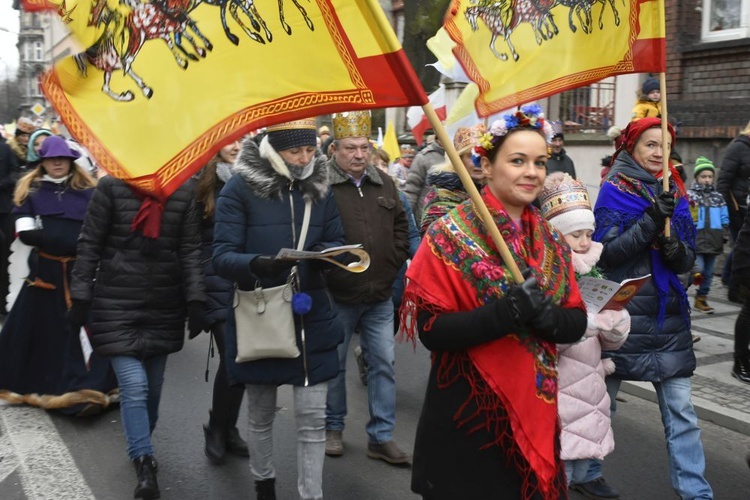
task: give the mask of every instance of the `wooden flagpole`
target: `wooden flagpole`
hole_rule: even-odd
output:
[[[661,108],[661,121],[662,143],[662,154],[663,158],[662,162],[663,174],[662,182],[664,192],[669,191],[669,177],[670,173],[669,166],[669,159],[671,152],[671,137],[668,130],[668,117],[666,83],[666,72],[660,72]],[[670,218],[666,218],[664,231],[665,237],[670,237],[671,233],[670,224]]]
[[[480,216],[486,228],[499,252],[501,257],[510,270],[514,280],[518,284],[523,283],[524,279],[508,247],[498,229],[488,209],[454,146],[453,142],[437,115],[431,103],[427,102],[422,108],[431,125],[448,156]]]

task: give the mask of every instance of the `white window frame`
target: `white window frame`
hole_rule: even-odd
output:
[[[709,31],[709,26],[711,10],[711,4],[713,0],[702,0],[702,41],[709,42],[732,40],[750,37],[750,22],[748,22],[750,17],[750,0],[741,0],[741,9],[740,26],[736,28],[718,31]]]
[[[41,41],[36,41],[35,40],[33,49],[34,55],[34,61],[42,61],[43,59],[43,45]]]

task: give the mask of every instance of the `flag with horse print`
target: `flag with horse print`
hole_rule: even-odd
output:
[[[85,50],[62,60],[42,78],[42,89],[73,136],[83,143],[107,172],[156,195],[167,196],[206,163],[223,145],[261,127],[291,120],[344,111],[425,104],[426,96],[377,0],[49,0]]]
[[[663,72],[666,66],[664,0],[453,0],[445,17],[444,27],[455,44],[453,52],[471,80],[477,83],[480,92],[475,104],[479,116],[489,116],[502,110],[567,90],[593,83],[613,75],[642,72]]]

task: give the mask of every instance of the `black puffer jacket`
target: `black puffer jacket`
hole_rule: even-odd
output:
[[[733,231],[738,232],[742,225],[747,205],[747,198],[750,185],[750,136],[740,135],[728,145],[721,164],[716,185],[716,189],[725,199],[729,211],[730,221]]]
[[[126,183],[113,177],[106,177],[99,181],[85,218],[77,248],[78,257],[72,274],[71,297],[75,300],[92,302],[92,344],[97,354],[104,356],[132,356],[143,359],[178,351],[183,346],[187,301],[206,301],[200,262],[201,244],[201,223],[190,185],[183,185],[167,200],[163,213],[157,251],[152,256],[142,253],[143,236],[130,230],[141,202]]]
[[[613,376],[624,380],[660,381],[674,377],[687,377],[692,375],[696,365],[690,329],[689,317],[683,291],[670,287],[665,300],[665,315],[663,324],[659,326],[660,298],[652,277],[626,306],[631,318],[631,329],[626,343],[618,350],[605,354],[614,359],[616,371]],[[624,205],[620,213],[606,208],[608,194],[612,188],[612,184],[603,187],[596,204],[595,213],[597,231],[594,235],[604,246],[598,265],[607,279],[618,282],[630,278],[635,278],[654,273],[651,251],[664,227],[658,227],[650,216],[644,213],[634,220],[629,220]],[[662,192],[662,182],[642,168],[624,151],[618,157],[605,182],[610,184],[618,173],[642,183],[655,196]],[[683,198],[679,203],[672,222],[672,231],[676,236],[678,224],[683,231],[692,227],[692,221],[687,210],[687,201]],[[681,260],[672,264],[671,271],[677,276],[690,270],[695,259],[694,243],[683,242],[687,250]],[[638,198],[625,184],[618,184],[616,189],[631,193],[631,200]],[[622,222],[611,224],[614,218]]]

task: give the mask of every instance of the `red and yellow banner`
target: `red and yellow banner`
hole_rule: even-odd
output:
[[[187,0],[118,1],[114,0],[53,0],[60,3],[59,15],[88,51],[63,60],[43,77],[42,89],[74,137],[83,143],[108,172],[159,195],[168,195],[210,159],[221,146],[257,128],[284,121],[340,111],[423,104],[428,100],[377,0],[335,0],[243,2],[244,9],[217,0],[211,4]]]
[[[445,18],[444,27],[456,44],[453,51],[469,78],[478,84],[480,92],[475,104],[479,116],[485,117],[514,106],[535,100],[573,88],[590,84],[612,75],[641,72],[663,72],[666,66],[664,0],[585,0],[566,2],[541,2],[534,0],[499,1],[495,0],[453,0]]]
[[[51,0],[22,0],[21,3],[23,11],[28,12],[34,12],[56,10],[58,9],[58,6],[54,4]]]

